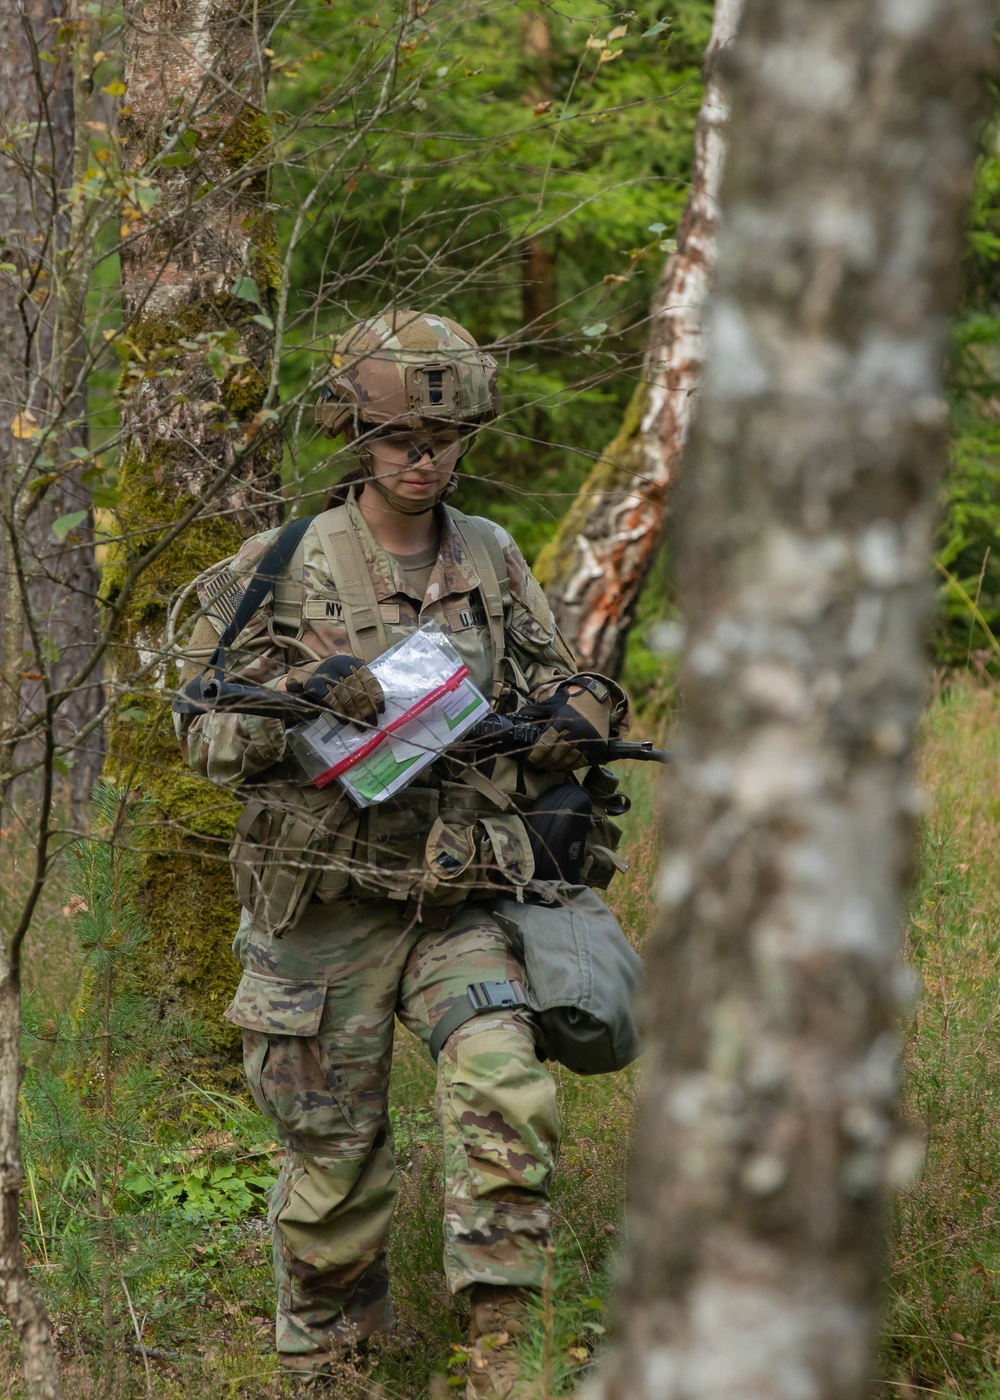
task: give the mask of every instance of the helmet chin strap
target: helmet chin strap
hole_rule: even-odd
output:
[[[431,499],[413,499],[402,496],[387,487],[367,469],[366,484],[372,486],[392,508],[402,514],[415,516],[424,514],[432,510],[454,492],[458,485],[457,475],[453,474],[446,486]]]

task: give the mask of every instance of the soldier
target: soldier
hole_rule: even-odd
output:
[[[588,763],[580,746],[626,729],[628,701],[614,681],[579,675],[539,586],[507,531],[444,506],[474,435],[499,409],[495,361],[448,318],[397,310],[360,324],[338,342],[316,419],[330,437],[345,433],[361,460],[324,513],[308,522],[284,567],[274,568],[275,530],[250,539],[233,561],[198,582],[205,614],[196,625],[188,657],[211,653],[263,560],[275,574],[273,589],[239,633],[225,663],[230,678],[300,694],[358,724],[376,722],[384,697],[366,663],[429,619],[439,623],[496,709],[509,713],[529,701],[546,703],[545,731],[524,762],[504,757],[481,769],[445,757],[394,800],[359,811],[337,783],[317,791],[289,755],[282,719],[228,712],[177,717],[179,739],[192,766],[213,781],[238,786],[247,800],[232,851],[235,881],[244,910],[234,949],[245,971],[227,1017],[243,1030],[246,1075],[257,1107],[272,1119],[286,1154],[270,1203],[277,1293],[276,1346],[283,1369],[312,1378],[393,1322],[385,1249],[398,1184],[386,1098],[396,1016],[437,1057],[437,1108],[445,1144],[444,1266],[451,1291],[468,1291],[473,1315],[469,1397],[515,1395],[514,1341],[523,1328],[527,1297],[543,1283],[549,1229],[548,1199],[559,1128],[553,1080],[537,1056],[531,1013],[501,996],[478,1016],[467,1010],[469,985],[504,986],[524,976],[490,910],[490,899],[530,884],[534,865],[527,833],[512,791],[529,799]]]

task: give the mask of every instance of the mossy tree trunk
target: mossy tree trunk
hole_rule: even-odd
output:
[[[122,376],[119,538],[110,550],[101,590],[110,599],[119,586],[128,560],[201,500],[200,515],[141,577],[119,634],[112,668],[121,703],[109,733],[109,777],[137,787],[155,801],[159,815],[144,862],[145,911],[150,937],[134,970],[136,985],[162,1006],[199,1012],[220,1044],[228,1043],[220,1017],[233,981],[229,946],[238,916],[226,856],[236,804],[189,772],[181,762],[163,689],[178,679],[165,647],[170,600],[202,569],[235,552],[247,534],[275,525],[280,518],[280,444],[268,395],[274,341],[270,320],[279,274],[275,226],[267,207],[270,132],[264,109],[267,69],[266,11],[250,0],[134,0],[125,7],[126,88],[119,120],[125,168],[134,179],[134,199],[123,208],[122,290],[123,334],[128,351]],[[141,686],[132,680],[141,666],[151,667]]]
[[[912,752],[928,681],[925,640],[932,596],[931,551],[946,453],[945,358],[957,293],[975,146],[996,15],[994,0],[930,0],[896,7],[861,0],[750,0],[731,61],[732,122],[704,386],[678,496],[675,528],[679,596],[688,635],[680,684],[683,702],[664,799],[663,925],[650,952],[650,1053],[630,1198],[630,1257],[620,1296],[621,1338],[602,1389],[605,1400],[859,1399],[872,1393],[887,1195],[920,1161],[895,1124],[896,1038],[900,1009],[899,946],[918,803]]]
[[[728,105],[720,78],[719,58],[736,33],[744,0],[716,0],[711,38],[705,57],[705,91],[696,127],[690,193],[673,252],[667,262],[651,309],[649,342],[640,379],[617,435],[598,461],[552,540],[535,565],[560,627],[583,667],[611,674],[620,673],[626,641],[642,589],[663,538],[666,502],[686,440],[703,361],[701,321],[715,258],[718,193],[725,151]]]

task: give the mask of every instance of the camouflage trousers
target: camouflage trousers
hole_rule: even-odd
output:
[[[270,1204],[277,1293],[276,1349],[293,1364],[393,1326],[385,1248],[398,1189],[387,1101],[395,1017],[427,1044],[436,1023],[472,982],[524,977],[486,908],[466,905],[440,932],[409,924],[389,901],[351,901],[310,905],[296,926],[276,941],[255,929],[246,914],[234,945],[245,972],[227,1017],[243,1028],[245,1069],[255,1103],[275,1124],[286,1155]],[[438,1059],[436,1105],[444,1141],[445,1185],[444,1266],[452,1293],[478,1282],[537,1288],[543,1281],[549,1226],[548,1193],[559,1134],[553,1079],[536,1057],[531,1027],[515,1012],[493,1012],[468,1022],[449,1037]]]

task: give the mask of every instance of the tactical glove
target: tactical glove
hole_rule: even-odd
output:
[[[312,703],[330,710],[339,718],[350,722],[360,729],[374,722],[385,707],[385,698],[381,685],[362,660],[352,655],[334,655],[311,667],[296,667],[285,684],[287,693],[301,696]]]
[[[601,763],[606,754],[610,730],[612,698],[607,687],[593,677],[579,677],[561,686],[549,703],[554,705],[540,737],[528,754],[528,764],[540,769],[568,771],[584,766]]]

